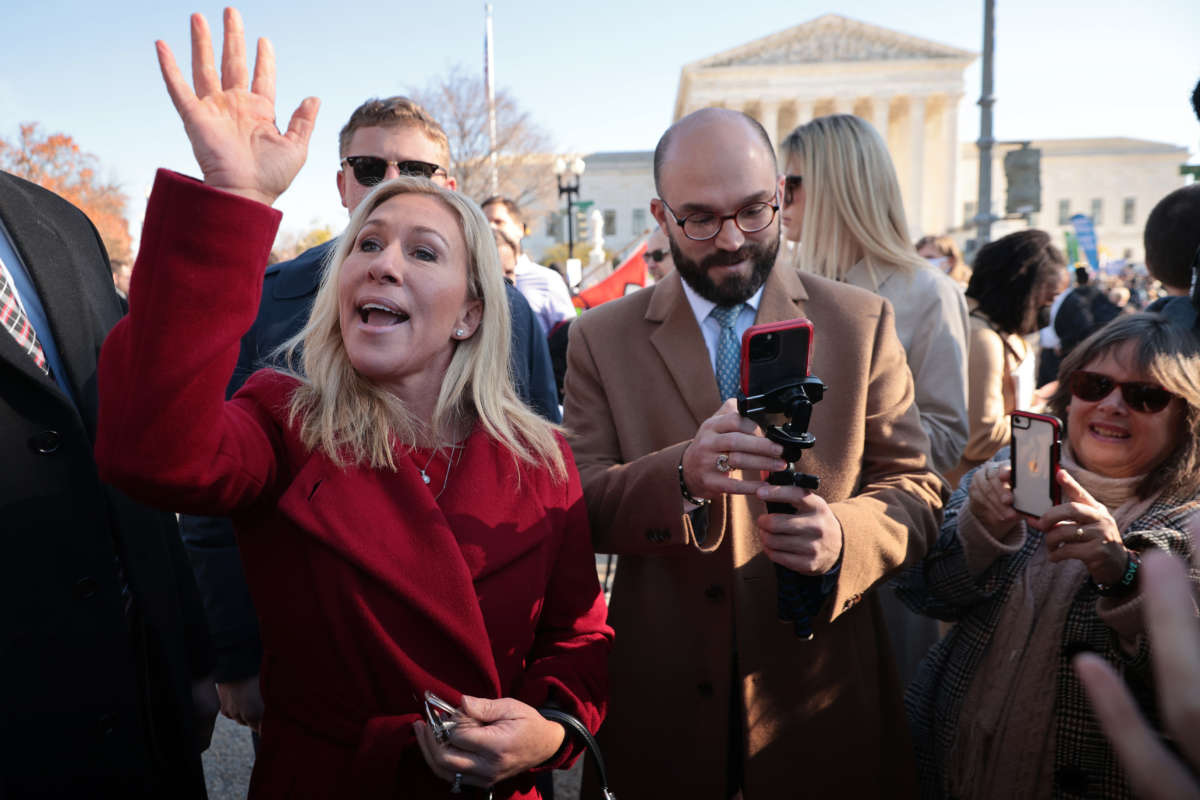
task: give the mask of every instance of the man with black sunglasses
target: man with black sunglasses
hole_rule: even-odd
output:
[[[735,797],[905,797],[915,793],[915,770],[882,609],[870,590],[905,562],[919,559],[935,539],[945,489],[932,467],[891,305],[873,293],[778,265],[780,191],[773,148],[761,125],[738,111],[706,108],[682,119],[664,134],[655,153],[656,196],[650,207],[676,267],[655,285],[589,310],[571,325],[564,417],[582,482],[596,549],[620,555],[608,618],[617,635],[610,661],[611,701],[600,736],[617,794],[626,799],[670,797],[717,800]],[[821,480],[819,490],[765,485],[760,472],[784,470],[780,449],[736,411],[735,395],[741,336],[752,324],[779,322],[806,316],[814,326],[811,369],[830,389],[810,418],[816,443],[798,466]],[[776,563],[799,575],[814,634],[809,641],[779,621]],[[768,513],[764,500],[790,505],[795,513]]]
[[[216,680],[223,714],[256,730],[262,714],[262,702],[258,687],[258,673],[262,654],[256,615],[246,585],[231,523],[227,519],[184,515],[180,526],[202,594],[217,654]],[[456,190],[456,181],[448,172],[450,149],[445,131],[423,108],[406,97],[367,100],[354,111],[339,135],[340,168],[335,178],[342,203],[350,214],[378,183],[404,175],[425,177],[447,188]],[[297,333],[306,322],[322,276],[324,264],[337,243],[336,237],[289,261],[269,266],[265,274],[262,300],[256,322],[242,340],[239,359],[226,394],[231,397],[251,374],[269,362],[278,346]],[[541,416],[557,423],[561,418],[546,339],[526,300],[514,287],[506,287],[512,318],[513,337],[510,363],[519,395]]]
[[[667,238],[660,228],[656,228],[647,239],[645,259],[648,270],[655,281],[661,280],[674,269],[674,262],[671,255]]]

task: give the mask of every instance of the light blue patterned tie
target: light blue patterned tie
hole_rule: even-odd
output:
[[[738,317],[746,304],[742,303],[735,306],[715,306],[710,313],[710,317],[716,320],[721,327],[717,347],[715,369],[716,380],[722,401],[736,395],[739,383],[740,361],[740,346],[735,327]]]

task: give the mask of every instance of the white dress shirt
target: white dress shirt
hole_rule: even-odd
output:
[[[700,296],[680,275],[685,294],[702,333],[715,375],[716,365],[716,354],[721,326],[710,314],[717,304]],[[763,292],[762,286],[747,300],[735,323],[735,333],[740,344],[745,331],[754,324]]]
[[[516,287],[528,301],[535,316],[541,324],[547,336],[559,322],[575,318],[577,313],[564,279],[554,270],[533,262],[523,253],[517,260],[514,271],[514,282]]]

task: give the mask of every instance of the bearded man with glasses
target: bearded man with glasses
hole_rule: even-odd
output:
[[[256,731],[263,711],[257,678],[262,655],[256,614],[245,582],[232,524],[228,519],[183,515],[180,528],[204,599],[205,609],[217,654],[216,678],[222,714]],[[447,173],[451,153],[445,131],[424,109],[404,96],[367,100],[355,110],[339,134],[340,169],[335,177],[342,204],[350,214],[379,183],[402,176],[420,176],[453,190],[457,181]],[[307,321],[329,255],[338,243],[336,237],[305,252],[294,259],[267,267],[261,303],[255,324],[242,340],[239,360],[226,392],[231,397],[248,377],[271,360],[277,347],[297,333]],[[506,285],[513,331],[510,365],[519,396],[537,413],[555,423],[560,420],[557,391],[545,336],[528,303],[514,287]]]
[[[913,400],[912,383],[887,301],[871,293],[778,265],[780,191],[773,148],[762,126],[740,112],[706,108],[682,119],[664,134],[654,154],[656,190],[650,209],[669,245],[676,269],[653,286],[588,311],[572,326],[564,416],[586,496],[596,549],[621,555],[608,616],[617,636],[611,660],[611,711],[599,736],[621,798],[842,797],[912,796],[916,776],[890,646],[873,588],[903,564],[920,558],[936,537],[946,488],[929,464],[928,445]],[[749,325],[807,317],[815,327],[811,371],[830,387],[825,401],[814,409],[810,428],[817,440],[801,466],[821,479],[819,491],[765,485],[763,470],[783,470],[780,449],[735,410],[737,343]],[[809,641],[778,621],[775,562],[801,574],[818,611]],[[792,505],[796,514],[766,514],[766,500]]]

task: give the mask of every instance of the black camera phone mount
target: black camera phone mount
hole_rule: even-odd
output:
[[[757,423],[768,439],[783,446],[782,459],[788,463],[787,469],[769,473],[767,482],[772,485],[796,486],[812,491],[819,488],[818,476],[798,471],[796,467],[804,451],[814,446],[816,438],[808,429],[814,404],[823,398],[826,387],[815,375],[806,377],[777,387],[765,393],[748,397],[739,392],[737,397],[739,413]],[[819,610],[823,596],[820,590],[823,576],[802,575],[776,563],[778,586],[778,614],[781,621],[792,623],[797,636],[804,639],[812,639],[812,619]],[[795,508],[787,503],[767,502],[768,513],[795,513]],[[787,419],[783,424],[777,424],[781,415]]]

